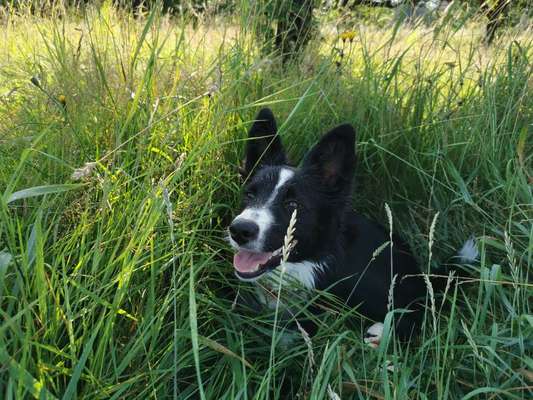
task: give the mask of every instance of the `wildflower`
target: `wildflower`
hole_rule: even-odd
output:
[[[59,95],[57,99],[59,103],[64,107],[62,108],[66,108],[66,96],[62,95]]]
[[[42,91],[48,98],[50,100],[56,104],[56,105],[61,106],[65,111],[66,107],[66,97],[63,95],[59,95],[57,98],[54,96],[43,87],[38,77],[37,76],[33,76],[30,80],[31,83],[36,87]]]
[[[344,43],[347,39],[348,40],[351,42],[353,41],[356,35],[356,32],[354,31],[348,31],[341,33],[339,36],[339,37]]]
[[[71,180],[78,181],[84,179],[90,176],[96,166],[96,162],[87,162],[83,167],[75,169],[71,176]]]

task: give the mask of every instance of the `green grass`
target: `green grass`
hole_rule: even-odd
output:
[[[483,28],[476,20],[460,27],[444,18],[433,28],[381,28],[345,23],[346,30],[356,26],[354,42],[337,41],[334,24],[327,15],[322,17],[322,41],[312,42],[300,62],[281,68],[276,59],[261,52],[253,34],[258,10],[244,1],[237,16],[206,20],[195,30],[185,22],[152,14],[137,20],[105,5],[54,16],[2,13],[0,25],[0,397],[6,399],[37,398],[144,399],[148,398],[277,399],[289,391],[300,398],[384,399],[520,399],[532,396],[533,330],[531,271],[533,263],[532,124],[533,118],[532,64],[533,48],[531,32],[507,31],[490,50],[482,45]],[[319,333],[306,342],[300,335],[288,349],[277,343],[273,313],[254,314],[234,303],[235,293],[251,290],[233,276],[230,251],[223,234],[240,197],[238,171],[247,129],[259,107],[269,105],[278,116],[281,134],[294,162],[330,127],[345,120],[354,124],[358,133],[358,166],[354,208],[388,225],[385,203],[392,209],[394,229],[407,239],[422,265],[437,265],[473,233],[480,242],[481,260],[471,269],[472,281],[449,291],[443,308],[439,298],[433,313],[429,310],[420,340],[405,347],[389,336],[377,351],[366,347],[362,341],[363,321],[354,310],[328,311],[321,317]],[[77,182],[70,175],[87,163],[87,176]],[[392,359],[400,366],[390,373],[384,367]],[[430,239],[431,224],[438,212],[438,219]]]

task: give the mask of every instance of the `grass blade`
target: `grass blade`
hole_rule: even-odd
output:
[[[50,185],[37,186],[21,190],[13,193],[8,196],[4,195],[4,198],[7,204],[9,204],[18,200],[50,194],[55,194],[77,189],[81,188],[84,184],[56,184]]]

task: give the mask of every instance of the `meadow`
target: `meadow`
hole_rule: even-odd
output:
[[[282,65],[274,55],[262,50],[257,34],[263,14],[246,1],[233,14],[204,17],[197,24],[153,12],[137,18],[106,3],[81,9],[55,9],[43,14],[0,9],[0,399],[83,399],[526,399],[533,395],[533,327],[531,269],[533,265],[533,128],[532,29],[505,29],[490,48],[482,44],[483,26],[476,18],[459,24],[456,19],[444,16],[432,25],[374,25],[328,13],[320,14],[320,32],[298,59]],[[426,271],[444,261],[472,234],[478,242],[481,257],[458,286],[451,286],[445,298],[429,303],[421,338],[406,345],[388,334],[378,349],[371,349],[362,341],[364,321],[353,309],[327,309],[321,317],[319,332],[310,338],[300,331],[291,347],[280,343],[280,324],[273,310],[256,315],[234,300],[251,287],[233,277],[232,252],[224,239],[226,227],[239,204],[239,172],[247,131],[259,107],[274,109],[286,148],[295,164],[318,138],[336,123],[351,122],[357,130],[358,171],[353,207],[390,227],[385,205],[390,206],[393,229],[407,240]],[[305,299],[282,299],[302,307]]]

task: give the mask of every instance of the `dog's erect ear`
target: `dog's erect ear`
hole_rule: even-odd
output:
[[[355,132],[353,127],[349,124],[344,124],[335,128],[326,134],[306,155],[303,162],[302,167],[306,174],[318,180],[318,184],[328,191],[340,191],[350,188],[354,175],[356,162],[355,145]]]
[[[249,136],[246,147],[246,157],[244,163],[244,170],[242,171],[245,177],[250,175],[261,165],[282,165],[287,163],[285,154],[281,140],[277,132],[276,122],[273,114],[271,110],[267,108],[263,108],[258,113],[248,135]]]

